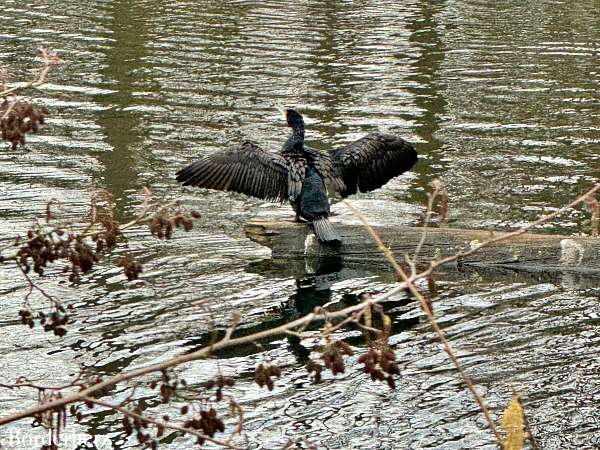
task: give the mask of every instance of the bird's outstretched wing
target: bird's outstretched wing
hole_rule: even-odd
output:
[[[371,133],[342,148],[335,150],[331,155],[335,168],[343,180],[346,189],[340,193],[344,197],[354,194],[358,191],[368,192],[383,186],[392,178],[399,175],[413,167],[417,160],[417,153],[414,145],[394,135],[381,133]]]
[[[288,196],[288,171],[285,159],[281,156],[264,150],[254,142],[246,141],[239,145],[230,147],[225,150],[199,160],[176,172],[177,180],[185,185],[228,191],[232,191],[271,201],[284,202]]]

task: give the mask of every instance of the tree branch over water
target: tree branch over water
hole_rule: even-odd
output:
[[[67,406],[86,404],[90,406],[97,404],[139,421],[141,429],[144,422],[143,413],[124,410],[124,404],[108,402],[100,398],[111,395],[119,384],[140,379],[157,373],[162,381],[149,383],[151,388],[155,388],[160,384],[159,394],[165,403],[172,398],[182,398],[178,392],[186,389],[187,384],[172,375],[173,369],[214,355],[220,350],[234,346],[257,342],[265,338],[288,334],[296,334],[315,322],[324,323],[321,333],[327,344],[321,357],[325,365],[333,374],[345,371],[343,359],[352,352],[344,341],[331,340],[331,331],[350,323],[360,324],[363,329],[378,332],[378,339],[371,343],[371,348],[358,360],[365,365],[365,370],[373,380],[384,380],[386,376],[392,377],[398,369],[392,351],[390,356],[384,315],[384,327],[380,330],[373,328],[371,323],[360,323],[378,305],[395,294],[408,290],[417,298],[429,322],[464,383],[471,392],[480,408],[498,444],[502,446],[502,438],[483,399],[461,365],[443,331],[436,322],[431,302],[421,292],[414,282],[420,279],[428,278],[442,265],[473,253],[486,246],[515,237],[552,219],[585,201],[600,190],[600,184],[596,184],[587,192],[551,214],[543,216],[516,231],[492,238],[467,251],[432,261],[426,269],[419,272],[415,269],[419,246],[412,258],[407,258],[411,272],[407,273],[374,232],[360,212],[351,207],[367,228],[402,280],[390,290],[377,296],[366,296],[361,303],[335,311],[319,307],[302,317],[281,325],[245,336],[233,337],[237,319],[225,332],[224,337],[190,353],[179,355],[156,364],[146,366],[105,378],[78,379],[77,384],[57,388],[51,397],[43,397],[39,404],[0,418],[0,426],[27,418],[47,419],[48,415],[57,415],[64,421]],[[235,380],[219,375],[205,383],[202,397],[197,403],[191,402],[198,411],[197,415],[170,428],[200,438],[206,437],[215,444],[214,434],[223,430],[221,417],[208,404],[223,400],[223,390],[233,385]],[[126,227],[145,222],[155,225],[154,232],[158,235],[157,226],[165,237],[166,222],[156,216],[156,207],[149,200],[140,218],[119,227]],[[261,365],[257,370],[257,383],[273,388],[271,377],[279,375],[277,369]],[[160,436],[153,438],[144,431],[137,439],[149,448],[157,447]],[[43,391],[39,386],[22,381],[12,385],[4,383],[4,388],[28,388]],[[319,381],[322,366],[312,359],[307,369],[315,374],[315,381]],[[159,427],[171,421],[146,420]],[[95,231],[86,227],[84,234],[91,237]],[[92,215],[94,224],[99,214],[97,209]],[[181,412],[184,417],[190,408],[183,407]],[[224,447],[238,448],[226,441]],[[18,252],[7,258],[12,259],[18,258]],[[432,197],[442,190],[436,187]],[[393,387],[396,383],[388,379],[388,384]],[[30,237],[25,243],[31,243],[35,237]]]
[[[0,95],[4,99],[0,106],[0,125],[1,139],[10,142],[14,151],[19,144],[24,147],[27,134],[31,132],[37,132],[40,125],[44,124],[48,110],[44,106],[40,107],[36,106],[28,100],[19,97],[17,94],[27,89],[40,86],[47,82],[48,75],[52,67],[62,62],[54,52],[45,48],[41,47],[36,50],[43,63],[42,67],[31,81],[23,83],[18,83],[13,87],[5,89],[7,73],[7,70],[0,70],[0,80],[2,88]]]
[[[27,82],[16,83],[13,87],[0,91],[0,97],[4,97],[17,94],[27,89],[39,87],[47,82],[48,76],[53,66],[63,63],[54,51],[41,47],[36,49],[37,56],[41,58],[43,65],[34,78]]]

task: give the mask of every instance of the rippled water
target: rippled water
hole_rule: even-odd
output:
[[[6,266],[0,269],[0,381],[13,381],[19,375],[57,384],[67,381],[80,365],[110,375],[196,348],[210,338],[210,318],[200,299],[213,304],[219,326],[226,326],[233,311],[242,314],[245,333],[279,324],[326,302],[342,307],[364,290],[382,291],[393,283],[389,275],[350,270],[321,280],[295,278],[267,267],[268,251],[246,240],[242,225],[256,215],[290,219],[292,210],[233,194],[184,190],[173,181],[174,171],[195,158],[249,137],[275,150],[287,132],[274,104],[296,104],[307,116],[309,142],[330,149],[378,128],[393,131],[415,142],[422,159],[415,170],[354,201],[376,223],[419,223],[426,190],[433,179],[440,176],[449,184],[451,220],[455,226],[512,228],[561,206],[600,178],[600,73],[598,69],[600,10],[595,2],[315,1],[281,2],[143,1],[21,2],[4,0],[0,9],[0,62],[18,79],[28,78],[36,67],[32,49],[41,45],[55,49],[66,62],[34,96],[52,111],[47,126],[29,140],[27,151],[0,150],[0,233],[4,239],[25,230],[51,197],[60,201],[60,218],[74,221],[86,216],[91,192],[104,188],[115,196],[121,218],[131,218],[144,185],[169,198],[181,195],[204,215],[199,227],[164,244],[148,237],[143,228],[128,233],[128,248],[145,263],[142,281],[129,284],[109,260],[73,288],[58,275],[46,276],[44,288],[76,307],[68,336],[59,340],[38,330],[28,332],[17,322],[17,311],[27,289],[19,275]],[[264,343],[265,353],[247,347],[228,352],[220,367],[224,373],[241,375],[233,392],[246,411],[246,427],[252,448],[277,449],[290,439],[305,438],[320,448],[443,449],[495,448],[479,412],[411,300],[398,296],[385,305],[394,320],[393,343],[404,374],[395,391],[365,381],[354,356],[347,374],[317,386],[309,384],[301,362],[315,341],[280,338]],[[597,282],[561,275],[541,277],[510,273],[447,273],[440,276],[435,311],[466,368],[498,417],[514,389],[523,393],[532,427],[543,449],[600,449],[599,375],[600,295]],[[71,430],[97,438],[85,448],[128,448],[117,415],[93,412]],[[273,393],[251,384],[251,370],[265,358],[280,363],[284,372]],[[547,228],[562,233],[581,232],[590,214],[575,209]],[[25,392],[0,391],[0,411],[3,416],[36,401]],[[214,361],[204,361],[185,368],[183,374],[193,388],[215,372]],[[189,439],[171,436],[163,448],[189,449]],[[9,432],[31,432],[27,421],[0,430],[0,443]],[[338,333],[358,349],[365,346],[356,330]],[[149,390],[139,389],[135,395],[154,407]],[[177,403],[152,409],[174,412]]]

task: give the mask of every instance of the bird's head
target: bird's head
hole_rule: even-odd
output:
[[[291,108],[286,108],[282,111],[289,127],[295,128],[299,128],[304,129],[304,122],[303,118],[301,114],[295,110]]]

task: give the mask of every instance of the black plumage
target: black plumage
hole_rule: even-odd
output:
[[[330,208],[327,192],[324,181],[313,165],[308,164],[305,171],[305,176],[299,200],[299,212],[300,216],[312,224],[314,233],[320,241],[327,242],[341,242],[340,238],[333,228],[328,219]]]
[[[292,132],[279,153],[267,152],[254,142],[248,141],[197,161],[177,172],[177,180],[185,185],[243,193],[262,199],[281,202],[289,200],[296,213],[296,220],[303,219],[310,223],[318,239],[325,242],[340,241],[338,236],[328,220],[329,210],[328,195],[345,197],[358,192],[369,192],[382,186],[392,178],[412,168],[418,159],[414,145],[394,135],[381,133],[371,133],[344,147],[328,153],[306,146],[304,142],[305,129],[302,115],[293,109],[287,109],[284,114]]]
[[[230,147],[223,151],[197,161],[191,164],[177,172],[177,180],[185,185],[228,191],[234,191],[270,201],[284,202],[288,197],[288,179],[290,175],[290,163],[281,155],[265,151],[255,143],[250,141],[245,141],[240,145]]]
[[[390,179],[411,169],[417,161],[417,154],[414,146],[401,138],[390,134],[378,133],[371,133],[346,146],[332,152],[331,156],[336,171],[344,182],[346,189],[340,192],[343,198],[358,192],[369,192],[386,184]]]

